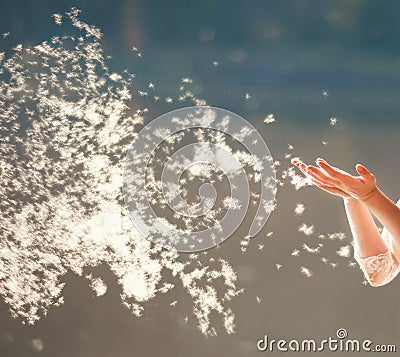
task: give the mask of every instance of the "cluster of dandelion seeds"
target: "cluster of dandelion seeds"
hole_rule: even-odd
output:
[[[135,230],[123,205],[122,191],[123,161],[127,144],[135,137],[135,130],[143,121],[143,111],[132,112],[128,105],[132,99],[131,89],[134,76],[126,71],[119,74],[110,72],[103,52],[101,30],[80,20],[78,10],[74,8],[67,13],[53,15],[55,23],[60,26],[71,25],[75,35],[56,36],[33,47],[15,46],[10,57],[0,52],[0,170],[2,179],[0,183],[0,227],[0,294],[9,307],[13,316],[31,324],[47,314],[50,308],[63,303],[63,284],[60,279],[68,272],[73,272],[88,279],[96,296],[107,294],[107,286],[102,279],[85,273],[84,268],[106,263],[117,278],[122,288],[121,300],[137,317],[143,313],[143,303],[172,289],[174,285],[164,279],[162,270],[166,269],[179,278],[193,300],[194,311],[203,335],[214,333],[209,317],[212,310],[222,314],[227,333],[234,332],[234,316],[227,303],[242,290],[236,288],[236,274],[224,259],[212,269],[193,267],[193,260],[163,249],[145,239]],[[213,285],[213,280],[222,278],[227,289],[221,298]],[[207,281],[200,284],[201,277]]]

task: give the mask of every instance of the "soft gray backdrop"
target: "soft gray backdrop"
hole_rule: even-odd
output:
[[[67,11],[72,4],[83,10],[82,19],[103,29],[105,51],[112,56],[111,66],[114,71],[128,69],[137,74],[136,91],[152,80],[164,96],[176,96],[181,76],[193,78],[197,95],[206,99],[209,104],[233,111],[252,121],[267,141],[272,155],[287,168],[289,162],[283,158],[289,143],[295,147],[294,154],[311,163],[319,156],[346,170],[354,170],[355,163],[362,162],[376,175],[380,187],[395,201],[400,196],[399,179],[400,81],[399,42],[400,26],[397,20],[400,4],[396,1],[310,1],[165,1],[161,0],[83,1],[24,1],[0,0],[0,33],[10,31],[12,35],[0,41],[0,50],[7,50],[17,43],[34,44],[50,38],[56,29],[50,17],[52,13]],[[255,342],[266,333],[272,338],[314,338],[318,340],[335,336],[337,328],[347,328],[350,338],[371,339],[376,343],[400,344],[399,328],[400,308],[400,277],[385,287],[373,288],[362,284],[363,276],[358,267],[347,268],[348,259],[335,257],[336,242],[327,242],[321,255],[302,253],[298,258],[289,254],[307,238],[296,230],[301,223],[314,224],[318,233],[342,231],[347,235],[346,242],[350,244],[351,238],[341,200],[311,187],[298,191],[288,185],[277,191],[278,206],[262,232],[251,244],[246,254],[242,254],[235,236],[226,241],[220,249],[209,252],[210,256],[223,256],[238,270],[239,283],[247,291],[235,300],[236,334],[227,336],[218,318],[214,319],[219,336],[206,339],[201,335],[190,312],[192,303],[181,287],[146,304],[143,318],[133,317],[121,304],[118,285],[110,271],[104,266],[89,270],[101,273],[110,288],[103,297],[95,298],[86,280],[72,274],[66,275],[65,304],[50,311],[48,316],[30,328],[11,318],[6,305],[0,303],[0,355],[9,357],[37,355],[50,356],[104,357],[157,356],[258,356]],[[306,212],[297,218],[293,212],[296,202],[305,203]],[[319,260],[323,254],[339,263],[334,270]],[[39,353],[32,349],[31,339],[41,339],[45,348]],[[307,278],[299,272],[303,264],[314,271],[315,277]],[[172,108],[160,105],[151,109],[153,117]],[[275,113],[276,123],[265,125],[262,121],[268,113]],[[143,51],[143,59],[134,58],[130,50],[134,45]],[[338,117],[337,126],[328,125],[330,117]],[[266,244],[263,252],[257,249],[258,242]],[[273,237],[266,239],[266,232],[274,231]],[[333,356],[339,353],[325,352],[321,356]],[[178,299],[176,308],[168,305]],[[183,322],[186,315],[190,317],[187,325]],[[309,242],[323,242],[314,237]],[[278,356],[283,353],[264,353]],[[252,95],[245,101],[245,93]],[[282,264],[278,272],[275,264]],[[258,305],[256,295],[262,299]]]

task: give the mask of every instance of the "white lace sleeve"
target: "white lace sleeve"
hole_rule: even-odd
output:
[[[381,286],[387,284],[396,277],[400,270],[400,264],[394,253],[394,246],[393,239],[385,227],[382,231],[381,235],[388,248],[387,252],[364,258],[359,257],[357,246],[354,246],[354,257],[361,267],[368,282],[373,286]],[[400,200],[398,200],[396,205],[400,206]]]
[[[364,258],[360,258],[355,249],[354,256],[357,261],[362,269],[367,280],[372,286],[381,286],[387,284],[391,281],[396,277],[400,270],[400,265],[398,261],[391,251],[389,250],[383,253],[377,255]]]

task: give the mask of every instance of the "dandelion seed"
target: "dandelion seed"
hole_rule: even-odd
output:
[[[325,257],[321,257],[321,261],[325,263],[326,264],[328,264],[328,259]]]
[[[332,262],[330,263],[329,263],[332,268],[336,268],[337,267],[337,263],[333,262]]]
[[[276,264],[276,269],[279,271],[282,266],[281,264]]]
[[[13,49],[13,51],[17,52],[21,52],[23,47],[22,44],[20,44],[16,45]]]
[[[214,61],[211,63],[215,66],[218,66],[220,64],[216,61]]]
[[[224,326],[228,334],[230,334],[234,333],[235,324],[234,323],[234,316],[230,310],[229,310],[225,313],[224,320]]]
[[[337,124],[338,120],[337,118],[333,117],[331,117],[330,120],[330,125],[333,126]]]
[[[290,254],[293,256],[299,256],[300,251],[298,249],[294,249],[292,253]]]
[[[330,240],[337,240],[335,239],[341,240],[345,239],[345,233],[341,232],[338,232],[334,233],[329,233],[326,235],[319,235],[319,238],[323,239],[328,238]]]
[[[319,254],[320,250],[320,247],[319,246],[314,248],[311,247],[305,243],[304,242],[302,246],[303,248],[303,249],[310,253],[317,254]]]
[[[257,303],[261,303],[262,299],[258,296],[256,296],[256,301]]]
[[[328,143],[327,141],[322,141],[322,143],[325,147]]]
[[[247,248],[250,242],[250,238],[249,236],[245,236],[240,242],[242,252],[246,252],[247,250]]]
[[[272,237],[274,233],[273,231],[269,231],[266,235],[268,237]]]
[[[174,284],[168,283],[164,283],[164,285],[158,290],[162,293],[165,293],[173,289],[174,288]]]
[[[298,228],[298,232],[302,232],[307,236],[309,236],[313,234],[314,232],[314,226],[312,225],[308,225],[304,223],[302,223]]]
[[[288,153],[287,155],[285,152],[284,157],[286,159],[287,159],[291,158],[292,154]]]
[[[251,99],[252,96],[248,93],[245,93],[245,99],[247,100]]]
[[[157,101],[161,98],[158,96],[154,96],[154,100]]]
[[[147,97],[148,95],[148,93],[143,91],[138,90],[138,94],[142,97]]]
[[[176,306],[178,302],[179,301],[175,300],[171,302],[170,305],[171,306]]]
[[[140,50],[136,47],[132,47],[131,50],[133,52],[137,55],[137,57],[141,58],[142,56],[142,54]]]
[[[9,32],[5,32],[7,33],[3,33],[2,36],[4,38],[6,38],[10,36],[12,34]]]
[[[117,82],[121,80],[122,78],[122,76],[116,73],[114,73],[110,75],[109,78],[114,81]]]
[[[294,211],[296,215],[300,216],[301,215],[302,215],[305,210],[305,208],[304,204],[300,203],[297,203]]]
[[[104,296],[107,291],[107,286],[101,278],[97,278],[92,280],[90,285],[92,289],[96,294],[96,296]]]
[[[288,144],[288,150],[293,150],[294,148],[295,147],[290,144]]]
[[[188,78],[181,78],[181,82],[184,83],[193,83],[192,79]]]
[[[343,246],[339,248],[340,249],[335,252],[340,256],[345,257],[349,257],[350,255],[350,246],[348,245],[345,246]]]
[[[282,176],[282,178],[286,178],[286,177],[290,178],[290,183],[295,187],[296,191],[305,186],[313,185],[313,183],[310,177],[306,177],[298,175],[295,171],[293,167],[291,167],[288,169],[283,171]]]
[[[62,25],[62,20],[63,16],[59,14],[53,14],[52,16],[54,20],[55,24],[60,25],[58,26]]]
[[[329,92],[327,90],[323,90],[322,93],[321,93],[324,98],[327,98],[329,96]]]
[[[239,200],[230,196],[228,197],[227,197],[223,200],[223,204],[225,208],[229,209],[233,209],[235,210],[240,209],[241,205]]]
[[[166,97],[165,100],[166,103],[171,104],[173,103],[173,98],[169,97]]]
[[[131,310],[132,314],[136,316],[137,317],[141,317],[143,312],[143,306],[140,305],[135,303],[131,303],[133,304],[126,304],[129,309]]]
[[[348,263],[348,267],[356,267],[357,265],[357,263],[353,261],[349,261]]]
[[[272,123],[277,121],[276,120],[273,114],[269,114],[263,121],[264,123],[268,124]]]
[[[301,266],[300,269],[301,273],[307,277],[312,277],[314,275],[312,271],[309,269],[303,266]]]
[[[155,88],[155,86],[151,81],[148,86],[149,88],[154,90]]]
[[[263,251],[264,247],[264,244],[258,244],[258,250]]]
[[[364,286],[368,285],[368,281],[367,280],[363,280],[362,283]]]

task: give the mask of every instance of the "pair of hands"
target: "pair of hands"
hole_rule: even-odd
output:
[[[346,172],[330,165],[324,159],[317,159],[316,162],[318,166],[307,165],[297,158],[295,158],[290,161],[301,170],[306,176],[311,178],[312,182],[321,189],[335,195],[340,196],[346,199],[354,198],[365,202],[378,190],[375,177],[367,168],[360,164],[356,164],[356,170],[360,176],[353,176]]]

